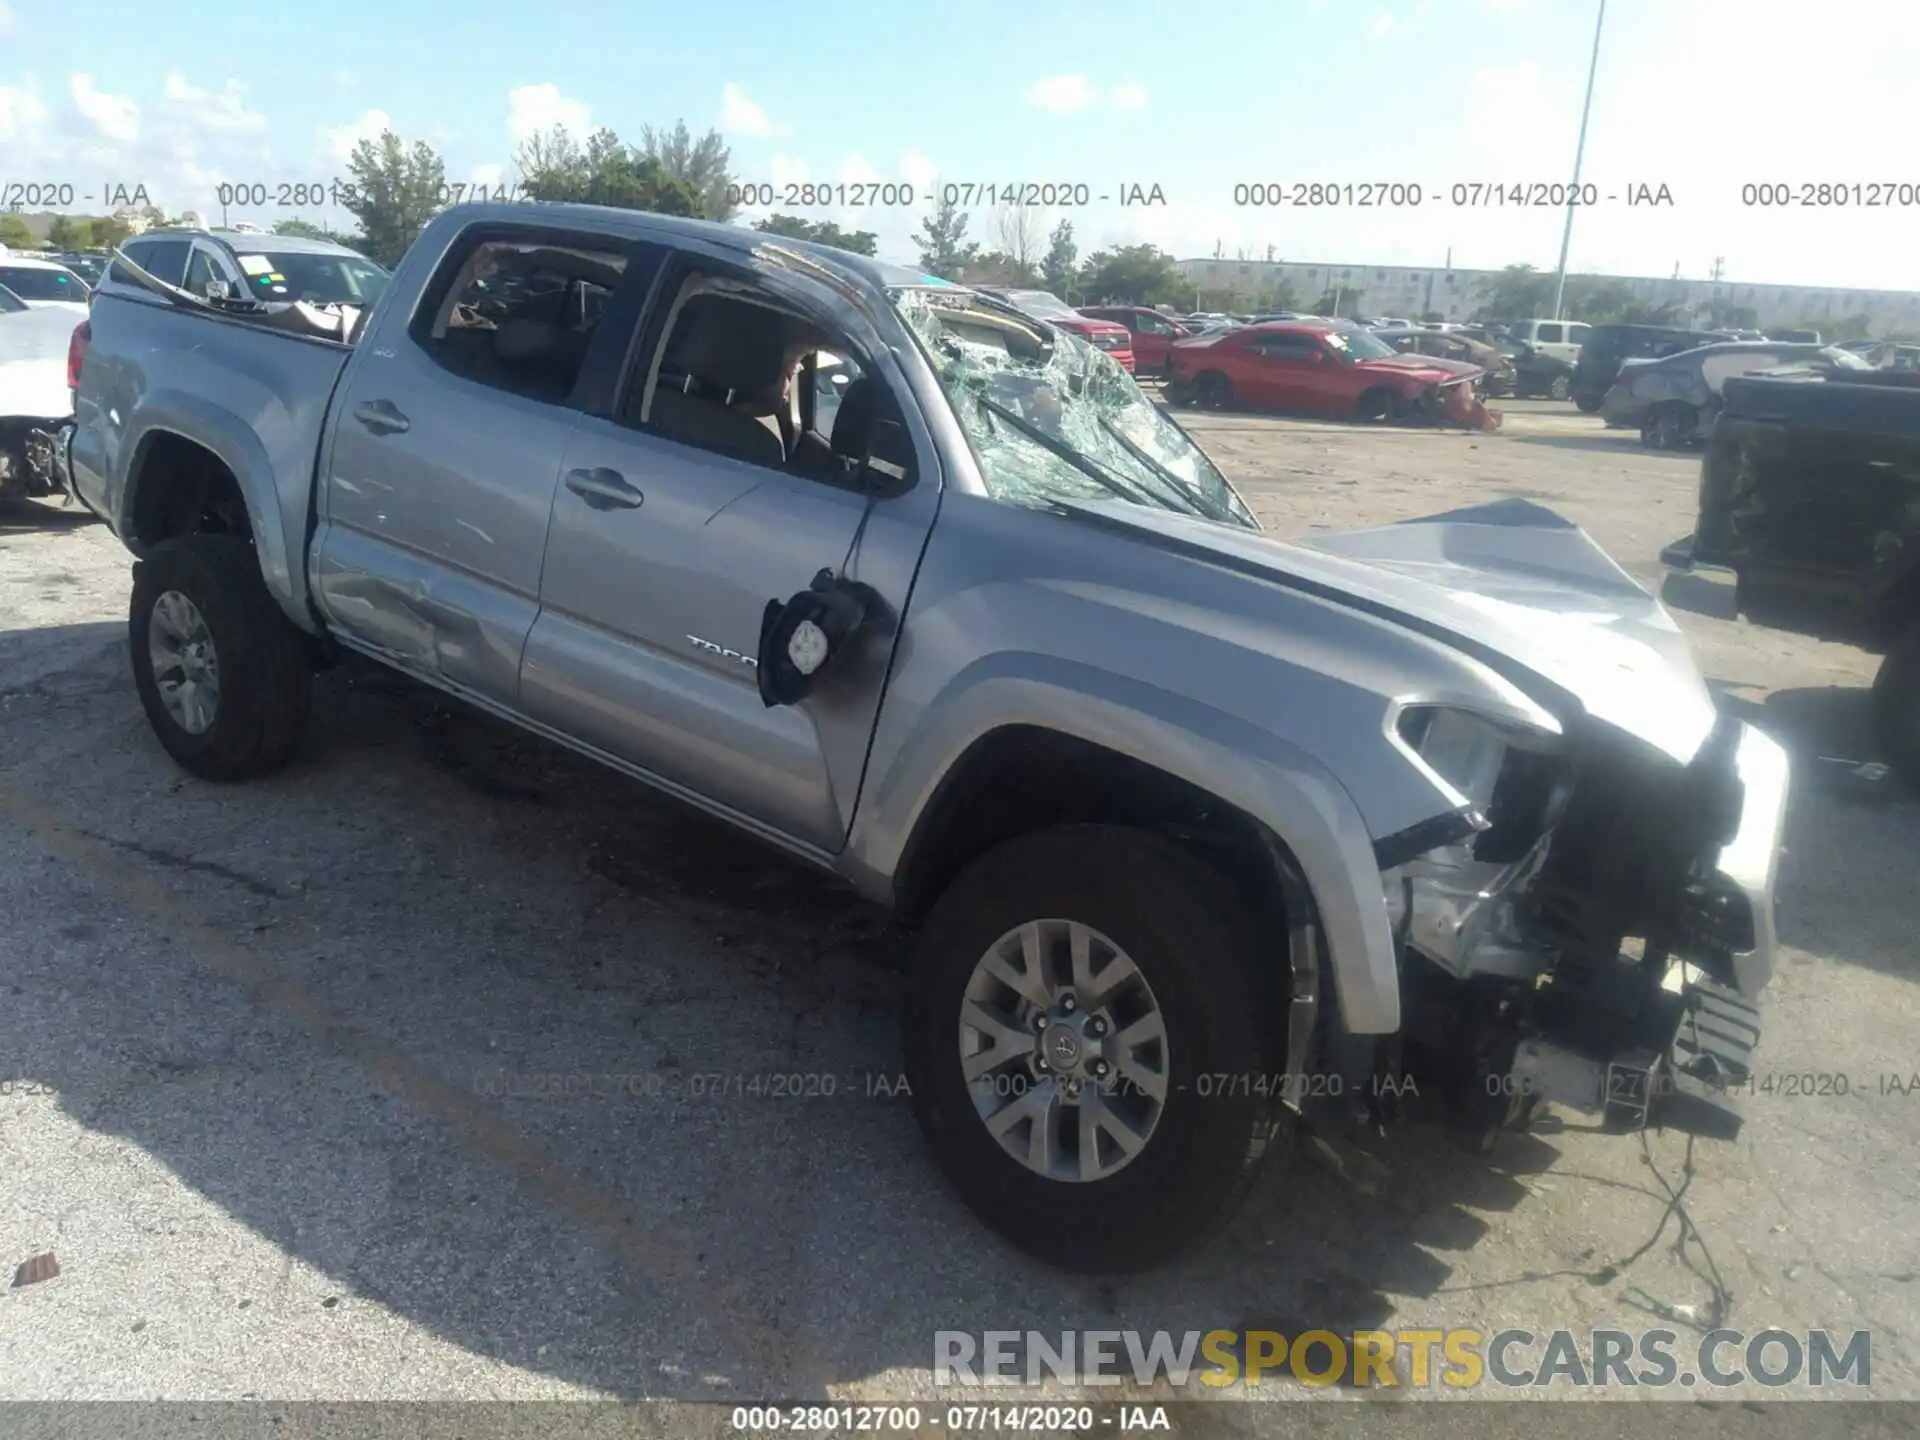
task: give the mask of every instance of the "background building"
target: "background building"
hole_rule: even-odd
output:
[[[1189,259],[1176,262],[1183,280],[1215,309],[1230,295],[1244,302],[1235,308],[1303,309],[1323,314],[1337,295],[1339,313],[1464,321],[1483,313],[1535,285],[1544,294],[1537,306],[1502,318],[1551,313],[1552,275],[1533,272],[1222,259]],[[1669,319],[1675,323],[1755,327],[1813,325],[1834,337],[1920,335],[1920,293],[1738,283],[1723,280],[1569,275],[1566,311],[1572,319]],[[1624,309],[1665,314],[1588,313]],[[1269,303],[1277,296],[1292,296],[1288,303]]]

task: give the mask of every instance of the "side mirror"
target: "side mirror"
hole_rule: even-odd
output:
[[[231,290],[229,282],[225,279],[211,278],[204,282],[202,292],[205,297],[211,300],[225,300],[230,298]]]

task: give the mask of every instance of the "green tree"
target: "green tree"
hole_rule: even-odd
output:
[[[61,215],[55,217],[49,228],[46,242],[49,248],[64,251],[85,248],[89,241],[88,220],[83,217]]]
[[[358,220],[370,258],[391,268],[447,199],[444,160],[426,142],[416,141],[410,147],[391,131],[384,131],[377,141],[362,138],[347,163],[353,182],[345,206]]]
[[[1077,264],[1078,254],[1071,221],[1063,218],[1051,232],[1047,249],[1040,263],[1040,279],[1047,289],[1065,299],[1071,299],[1070,291],[1074,289],[1077,277]]]
[[[19,215],[11,213],[0,213],[0,243],[11,249],[26,249],[37,248],[38,242],[24,220]]]
[[[969,284],[997,285],[1012,288],[1034,288],[1042,283],[1040,274],[1030,266],[1024,265],[1015,257],[1004,251],[994,250],[973,254],[960,268],[954,278]]]
[[[1080,283],[1082,292],[1103,302],[1148,305],[1178,300],[1183,285],[1173,256],[1150,243],[1107,248],[1089,256],[1082,269]]]
[[[933,212],[923,220],[921,233],[915,237],[922,270],[944,279],[956,279],[963,268],[979,254],[979,244],[964,240],[969,218],[951,199],[941,199]]]
[[[641,156],[658,164],[668,178],[684,183],[695,197],[695,208],[689,212],[702,218],[724,222],[732,219],[739,206],[727,193],[733,181],[730,150],[717,130],[710,130],[696,139],[682,120],[670,130],[656,131],[652,126],[643,126],[638,150]]]
[[[1477,313],[1480,319],[1497,322],[1539,317],[1547,314],[1552,304],[1555,277],[1540,273],[1531,264],[1514,264],[1506,267],[1491,279],[1482,282]]]
[[[1268,286],[1254,301],[1252,308],[1264,312],[1294,312],[1300,309],[1297,294],[1290,281],[1283,277]]]
[[[754,224],[752,228],[761,232],[830,246],[870,257],[877,253],[877,236],[875,232],[843,230],[834,222],[809,220],[803,217],[776,214]]]
[[[364,237],[346,235],[315,223],[296,217],[288,217],[275,223],[272,228],[273,234],[325,241],[361,251],[366,244]]]
[[[590,135],[583,149],[561,125],[540,136],[533,136],[523,145],[518,158],[525,193],[535,200],[582,203],[686,216],[699,215],[700,199],[691,186],[669,174],[659,159],[621,141],[614,131],[603,128]]]

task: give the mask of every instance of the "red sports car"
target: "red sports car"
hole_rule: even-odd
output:
[[[1478,428],[1486,415],[1473,389],[1481,367],[1397,351],[1363,330],[1326,324],[1272,323],[1176,341],[1170,349],[1168,399],[1210,408],[1247,407],[1336,419],[1450,421]]]

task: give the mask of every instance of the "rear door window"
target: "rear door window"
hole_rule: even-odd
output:
[[[1542,343],[1561,343],[1563,339],[1563,326],[1558,323],[1542,323],[1537,328],[1537,338]]]
[[[412,326],[412,338],[436,363],[465,379],[550,403],[564,403],[571,397],[608,300],[626,272],[628,255],[607,241],[583,237],[578,244],[530,238],[481,241],[448,261],[455,273],[436,281]]]
[[[183,287],[189,258],[190,243],[185,239],[164,239],[153,243],[144,267],[157,278],[175,287]]]

